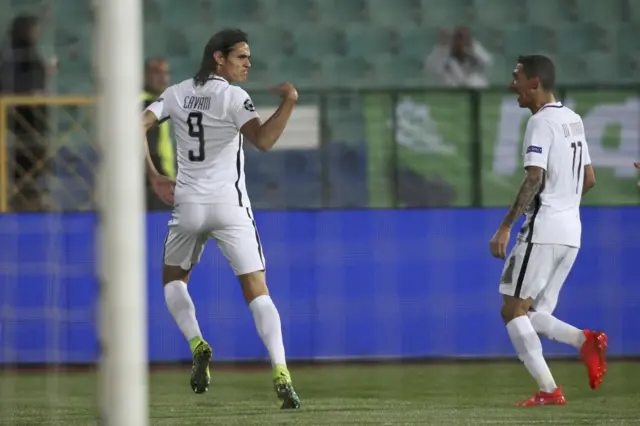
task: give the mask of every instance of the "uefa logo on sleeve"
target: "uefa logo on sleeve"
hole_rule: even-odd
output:
[[[247,111],[254,112],[255,110],[255,108],[251,100],[252,99],[247,98],[244,102],[244,107]]]

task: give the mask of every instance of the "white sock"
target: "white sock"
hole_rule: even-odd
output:
[[[519,358],[524,364],[528,371],[538,384],[541,391],[546,392],[553,392],[557,387],[549,368],[543,356],[541,342],[528,317],[529,316],[520,316],[510,321],[506,326],[510,338]]]
[[[574,347],[580,349],[586,338],[583,331],[571,325],[559,320],[550,314],[545,312],[529,312],[528,316],[529,316],[531,323],[537,333],[551,340],[557,341]]]
[[[195,315],[195,306],[188,292],[187,284],[181,281],[176,280],[169,283],[164,286],[164,292],[166,304],[170,312],[185,338],[189,341],[196,337],[202,337],[201,331]]]
[[[285,352],[282,335],[280,316],[270,296],[266,295],[262,295],[255,298],[249,305],[249,307],[253,315],[258,333],[266,347],[269,353],[272,365],[282,365],[286,366]]]

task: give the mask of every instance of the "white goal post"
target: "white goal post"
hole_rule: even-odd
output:
[[[142,0],[104,0],[97,2],[97,30],[94,36],[94,72],[99,92],[97,130],[101,156],[101,163],[98,178],[100,284],[100,332],[102,348],[100,363],[100,405],[103,424],[110,426],[148,426],[147,300],[146,293],[145,205],[143,188],[144,176],[139,94],[142,87],[142,32]]]

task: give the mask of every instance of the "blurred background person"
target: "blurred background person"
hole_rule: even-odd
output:
[[[436,45],[426,60],[426,70],[433,75],[439,85],[453,87],[485,88],[489,86],[489,79],[488,74],[493,62],[492,56],[478,40],[473,39],[468,28],[461,27],[454,30],[453,35],[444,29],[440,31]]]
[[[48,108],[43,105],[32,105],[28,106],[17,106],[8,111],[8,131],[13,137],[13,195],[10,201],[11,209],[17,211],[38,211],[47,209],[45,199],[45,183],[42,178],[47,170],[48,142],[49,127],[48,120]],[[40,22],[36,16],[24,14],[18,16],[11,22],[7,36],[0,49],[0,94],[24,96],[28,95],[37,96],[45,92],[48,77],[54,73],[57,67],[57,63],[46,64],[38,50],[38,43],[41,33]]]
[[[174,149],[173,142],[171,136],[170,120],[166,120],[148,131],[147,136],[151,157],[156,169],[162,174],[173,179],[175,178],[176,172]],[[142,95],[143,107],[146,108],[157,99],[169,85],[170,81],[170,68],[168,62],[162,57],[149,58],[145,63],[144,84],[144,90]],[[167,210],[171,208],[164,203],[156,196],[147,179],[146,186],[146,191],[147,209],[152,211],[159,210]]]

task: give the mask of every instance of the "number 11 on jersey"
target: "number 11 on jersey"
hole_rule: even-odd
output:
[[[577,182],[576,183],[576,193],[580,190],[579,185],[582,168],[582,142],[578,141],[579,142],[571,142],[571,146],[573,150],[573,159],[572,166],[573,174],[576,175]],[[580,155],[579,156],[579,161],[577,171],[576,168],[576,154]]]

